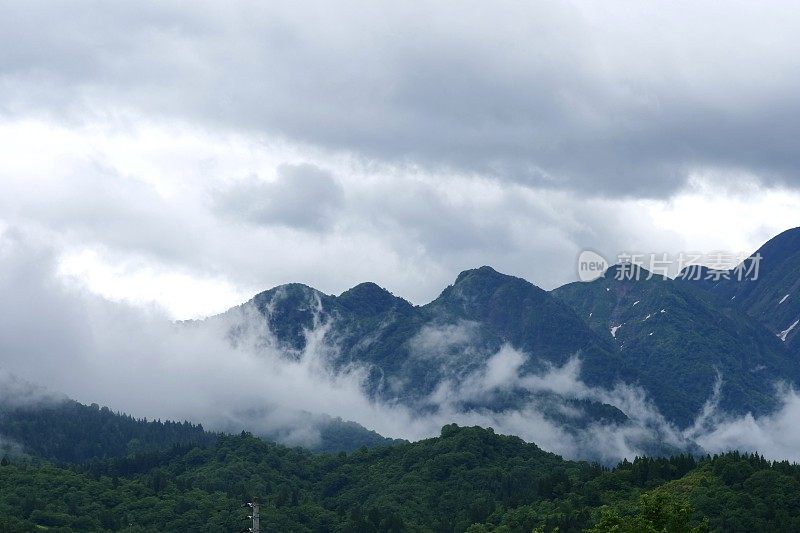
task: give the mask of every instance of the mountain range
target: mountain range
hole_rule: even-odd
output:
[[[781,233],[767,242],[740,266],[732,271],[723,272],[705,271],[706,277],[712,280],[696,280],[697,276],[688,271],[682,272],[679,278],[691,284],[697,285],[729,305],[742,311],[764,326],[782,341],[792,355],[800,357],[800,336],[798,336],[798,320],[800,316],[800,299],[797,294],[800,289],[800,277],[797,272],[800,265],[800,229],[796,228]],[[739,272],[746,273],[752,270],[757,275],[741,276]]]
[[[548,292],[521,278],[503,274],[487,266],[464,271],[430,303],[416,306],[373,283],[361,283],[336,297],[301,284],[286,284],[258,294],[249,301],[207,321],[222,321],[233,344],[256,337],[258,348],[288,359],[313,358],[327,373],[357,375],[365,396],[384,405],[400,406],[419,419],[438,414],[440,421],[461,414],[488,414],[514,421],[514,432],[535,424],[549,424],[568,435],[597,440],[597,427],[622,428],[635,423],[648,429],[635,433],[635,451],[652,455],[704,451],[692,439],[692,427],[715,409],[729,416],[764,415],[779,407],[778,385],[795,386],[800,380],[799,293],[800,227],[778,235],[756,251],[740,268],[722,272],[696,267],[672,279],[616,264],[594,281],[571,283]],[[55,460],[124,455],[132,441],[148,440],[152,432],[167,434],[155,443],[211,438],[187,425],[157,428],[70,401],[23,407],[0,406],[0,434],[27,449]],[[261,431],[260,437],[293,445],[302,444],[317,451],[343,451],[397,443],[357,424],[341,420],[332,413],[293,413],[293,423],[313,428],[320,438],[310,443],[291,440],[291,426]],[[97,453],[92,442],[77,437],[85,425],[109,429],[116,436]],[[610,462],[621,456],[595,456],[596,441],[573,449],[573,456]],[[71,442],[63,448],[37,449],[41,442]],[[747,271],[758,261],[758,276],[736,277],[737,271]],[[256,406],[239,420],[257,416],[270,406]],[[242,429],[234,424],[214,429],[234,433]]]
[[[578,362],[578,379],[585,387],[609,390],[622,384],[642,390],[661,415],[677,428],[689,428],[710,403],[732,415],[768,413],[777,406],[776,383],[796,384],[800,376],[799,277],[795,274],[800,266],[800,227],[771,239],[744,263],[745,267],[760,257],[760,276],[740,280],[702,268],[696,277],[685,271],[674,279],[633,270],[614,265],[602,277],[590,282],[574,282],[548,292],[521,278],[502,274],[487,266],[462,272],[435,300],[417,307],[373,283],[362,283],[335,297],[301,284],[283,285],[258,294],[252,300],[217,317],[233,320],[232,339],[248,327],[242,317],[256,315],[268,332],[262,341],[292,358],[307,352],[312,333],[316,351],[324,345],[323,361],[333,373],[357,368],[366,369],[365,390],[373,399],[405,405],[420,413],[437,409],[444,394],[461,409],[508,410],[534,400],[546,416],[575,427],[602,420],[622,421],[632,414],[599,398],[540,386],[531,388],[531,379]],[[487,368],[504,348],[519,354],[505,380],[488,384],[467,394],[453,393],[454,384],[475,383],[475,376],[486,376]]]

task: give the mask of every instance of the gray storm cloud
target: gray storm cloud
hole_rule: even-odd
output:
[[[337,347],[324,345],[315,329],[309,350],[293,363],[268,342],[269,334],[253,316],[240,316],[252,333],[234,348],[224,339],[224,323],[180,328],[169,319],[201,316],[239,301],[210,302],[190,285],[169,297],[186,302],[171,314],[107,301],[96,294],[122,292],[122,298],[150,290],[156,303],[169,303],[162,288],[179,279],[221,281],[245,295],[280,283],[305,282],[333,294],[370,279],[416,302],[428,301],[461,270],[487,263],[549,289],[574,279],[575,257],[588,246],[609,256],[624,251],[673,252],[709,245],[747,252],[780,230],[797,225],[800,118],[800,18],[791,4],[650,3],[388,2],[174,2],[142,3],[81,0],[67,4],[35,1],[0,3],[0,291],[2,367],[23,381],[143,416],[197,419],[212,427],[278,429],[288,443],[312,442],[316,435],[298,423],[301,411],[342,416],[391,436],[419,438],[452,421],[494,426],[575,457],[598,442],[610,444],[603,457],[631,455],[653,432],[678,445],[690,437],[711,450],[740,445],[788,453],[795,438],[788,428],[797,402],[793,392],[783,391],[784,410],[764,418],[730,418],[709,403],[691,436],[671,429],[637,388],[592,389],[577,381],[579,358],[544,375],[518,375],[521,355],[508,346],[490,355],[470,346],[469,323],[422,331],[415,341],[420,356],[444,361],[461,354],[464,364],[429,398],[437,412],[423,420],[404,407],[375,404],[362,394],[363,367],[332,376],[325,363]],[[521,389],[615,404],[634,420],[624,427],[595,426],[577,435],[547,420],[535,403],[504,413],[461,409],[463,402],[495,393],[510,383]],[[90,287],[65,287],[54,271],[86,251],[100,259],[77,277]]]
[[[233,2],[80,2],[3,2],[0,11],[0,223],[45,233],[61,256],[91,250],[110,268],[135,264],[142,270],[226,282],[240,295],[296,280],[334,293],[370,279],[416,302],[429,301],[459,271],[486,263],[549,289],[575,279],[574,258],[587,247],[611,257],[623,251],[673,252],[706,248],[748,251],[782,229],[796,225],[798,158],[798,33],[800,17],[786,4],[720,6],[711,2],[635,3],[393,3]],[[235,301],[207,305],[218,312]]]
[[[313,165],[282,165],[277,168],[277,180],[268,182],[253,177],[245,181],[240,181],[216,193],[213,200],[215,207],[224,214],[258,225],[284,225],[290,227],[318,231],[331,229],[336,209],[341,209],[343,202],[343,192],[341,187],[329,173]]]
[[[691,169],[705,167],[748,171],[766,182],[796,183],[800,161],[792,140],[798,136],[798,34],[800,19],[789,3],[719,5],[713,2],[633,3],[424,3],[288,2],[174,3],[109,3],[86,0],[65,5],[40,2],[5,2],[0,9],[0,44],[6,52],[0,60],[0,100],[4,113],[48,113],[76,122],[114,108],[135,109],[148,115],[186,119],[212,127],[254,131],[383,161],[433,168],[450,168],[538,186],[564,188],[593,195],[664,196],[683,185]]]

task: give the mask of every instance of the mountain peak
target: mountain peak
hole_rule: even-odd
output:
[[[774,268],[784,260],[799,252],[800,252],[800,227],[796,227],[785,231],[774,237],[768,241],[757,250],[754,255],[760,254],[761,258],[761,267],[768,270]]]
[[[360,294],[387,294],[392,295],[389,291],[381,287],[373,282],[362,282],[347,290],[343,292],[340,296],[340,298],[347,295]]]
[[[405,300],[394,295],[389,291],[372,282],[363,282],[344,292],[337,298],[337,302],[344,307],[359,314],[376,314],[384,312],[398,306],[411,307],[411,304]]]
[[[704,279],[713,270],[709,267],[704,265],[696,264],[687,266],[681,270],[677,277],[679,279]]]
[[[252,300],[256,302],[266,302],[271,301],[275,298],[282,299],[309,299],[324,294],[312,287],[301,283],[285,283],[261,292],[255,295]]]
[[[707,266],[698,264],[696,265],[690,265],[682,269],[676,277],[677,281],[689,282],[705,289],[711,289],[721,279],[719,275],[721,271],[716,271]]]
[[[488,279],[492,278],[501,279],[511,278],[513,277],[501,273],[489,266],[485,265],[478,268],[463,271],[456,277],[455,285],[462,283],[466,279],[474,277],[479,277],[483,279]]]
[[[664,276],[658,274],[652,273],[646,269],[636,264],[630,263],[618,263],[609,267],[603,275],[603,279],[615,279],[619,281],[643,281],[655,279],[659,280],[663,280]]]
[[[484,302],[493,297],[500,290],[523,293],[532,292],[539,294],[546,292],[525,279],[501,273],[488,266],[483,266],[478,268],[463,271],[458,276],[454,284],[445,289],[434,302],[443,300],[462,301],[467,300],[475,303],[480,301]]]

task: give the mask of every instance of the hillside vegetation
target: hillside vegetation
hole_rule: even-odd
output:
[[[514,437],[496,435],[491,429],[444,426],[440,438],[334,455],[318,455],[265,442],[248,434],[218,437],[213,443],[194,447],[175,445],[169,449],[58,467],[32,459],[4,459],[0,472],[0,531],[35,531],[42,526],[51,531],[239,531],[247,525],[241,503],[257,496],[263,502],[262,525],[265,531],[351,532],[452,531],[486,532],[577,531],[797,531],[800,527],[800,467],[786,463],[773,463],[756,456],[733,453],[699,460],[686,456],[625,462],[610,470],[588,463],[567,461]]]

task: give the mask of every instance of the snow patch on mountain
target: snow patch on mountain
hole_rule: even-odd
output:
[[[800,323],[800,319],[798,319],[790,326],[788,328],[777,335],[781,340],[785,342],[789,333]]]

